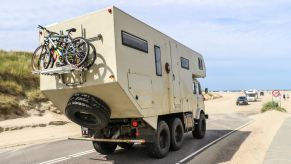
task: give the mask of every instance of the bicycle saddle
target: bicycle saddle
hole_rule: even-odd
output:
[[[65,30],[69,33],[72,32],[76,32],[76,28],[72,28]]]

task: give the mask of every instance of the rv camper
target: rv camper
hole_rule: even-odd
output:
[[[258,91],[254,89],[250,89],[252,90],[247,90],[245,93],[248,101],[257,101],[258,97]]]
[[[87,130],[89,138],[80,137],[70,139],[92,141],[94,147],[99,153],[106,154],[113,153],[117,146],[127,149],[131,148],[134,143],[144,143],[150,155],[159,158],[166,156],[169,150],[177,150],[181,148],[183,143],[183,133],[192,132],[194,138],[204,138],[206,130],[206,120],[208,116],[205,111],[201,85],[197,79],[206,77],[206,71],[203,56],[164,34],[115,7],[111,7],[46,27],[50,30],[58,32],[70,28],[77,29],[73,37],[81,36],[90,41],[96,55],[96,59],[91,67],[87,69],[78,68],[64,69],[61,66],[57,68],[49,68],[40,72],[40,89],[68,118]]]

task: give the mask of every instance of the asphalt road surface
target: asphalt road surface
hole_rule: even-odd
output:
[[[0,164],[51,164],[55,163],[62,164],[75,164],[118,163],[123,163],[127,164],[136,163],[152,164],[179,163],[186,163],[197,156],[205,149],[221,139],[222,139],[233,132],[239,131],[239,128],[251,122],[251,119],[246,116],[249,114],[233,113],[231,114],[222,114],[210,115],[210,118],[207,122],[207,130],[205,138],[199,140],[192,137],[192,133],[186,133],[183,147],[178,151],[172,152],[174,151],[169,152],[168,156],[162,159],[154,159],[149,157],[144,146],[142,145],[135,145],[131,150],[125,150],[118,147],[114,153],[110,155],[101,155],[95,151],[90,141],[85,141],[65,140],[54,142],[36,145],[12,151],[6,152],[0,154]]]

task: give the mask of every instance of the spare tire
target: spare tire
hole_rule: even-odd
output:
[[[106,103],[100,99],[94,96],[88,94],[82,93],[75,93],[69,100],[66,107],[65,112],[66,116],[72,121],[81,126],[86,127],[92,129],[101,129],[105,128],[108,124],[110,119],[110,115],[111,115],[110,109]]]

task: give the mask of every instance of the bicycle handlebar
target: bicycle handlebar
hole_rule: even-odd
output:
[[[44,30],[48,33],[50,34],[48,35],[60,35],[58,33],[50,31],[46,28],[40,25],[38,25],[38,27],[39,29]]]

